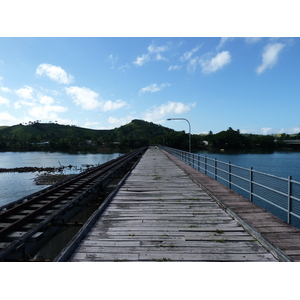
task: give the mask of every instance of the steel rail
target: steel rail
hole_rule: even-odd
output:
[[[59,193],[60,191],[65,190],[62,194],[51,200],[14,222],[9,223],[9,225],[5,227],[0,230],[0,239],[8,234],[13,231],[17,231],[17,228],[21,228],[25,224],[30,222],[36,217],[41,214],[52,206],[66,199],[75,193],[82,189],[88,185],[92,184],[95,180],[99,180],[103,177],[113,169],[118,167],[129,161],[135,156],[146,149],[142,148],[105,163],[89,171],[84,172],[75,177],[68,181],[63,183],[62,185],[56,186],[52,189],[48,189],[42,194],[36,196],[27,201],[20,203],[9,209],[5,210],[0,213],[0,221],[7,223],[7,218],[17,214],[27,208],[33,205],[38,203],[42,200],[46,200],[55,193]],[[75,186],[71,187],[70,186],[75,184]]]
[[[28,199],[28,195],[26,201],[25,197],[21,198],[24,199],[21,203],[15,203],[17,204],[12,207],[8,208],[3,207],[4,209],[6,209],[1,211],[2,207],[1,207],[0,208],[0,220],[7,215],[11,213],[20,209],[26,208],[30,204],[34,203],[42,197],[45,197],[52,194],[61,189],[79,181],[80,179],[84,179],[85,178],[89,175],[94,173],[100,170],[104,170],[106,167],[110,167],[112,164],[117,163],[130,157],[137,154],[135,152],[131,152],[120,157],[107,162],[99,166],[92,169],[79,174],[78,175],[73,177],[69,180],[65,181],[58,185],[54,185],[52,186],[54,187],[45,189],[45,192],[41,191],[39,191],[43,193],[36,194],[35,192],[33,197]]]
[[[69,186],[73,184],[74,183],[76,184],[80,179],[84,179],[85,178],[89,175],[99,171],[100,170],[105,170],[105,168],[109,168],[114,163],[118,164],[120,161],[125,160],[132,156],[137,154],[134,152],[123,155],[123,156],[120,157],[107,162],[99,166],[92,169],[79,174],[78,175],[73,177],[69,180],[65,181],[58,185],[54,185],[51,189],[47,188],[42,194],[35,195],[36,194],[36,192],[33,197],[28,199],[29,196],[27,196],[27,202],[25,199],[20,203],[18,203],[12,207],[6,209],[1,211],[0,212],[0,222],[3,217],[4,217],[12,212],[25,208],[31,204],[38,200],[42,197],[46,197],[56,192],[57,191]],[[1,206],[0,209],[1,210]]]

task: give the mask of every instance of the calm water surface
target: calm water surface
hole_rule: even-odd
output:
[[[244,154],[232,153],[212,153],[203,151],[198,154],[225,162],[230,162],[235,165],[247,168],[253,167],[254,170],[286,178],[291,175],[293,179],[300,182],[300,152],[277,152],[265,154],[251,153]],[[81,168],[83,164],[91,164],[93,165],[106,162],[112,159],[119,157],[122,153],[102,154],[71,154],[56,152],[2,152],[0,155],[0,168],[28,167],[32,166],[41,167],[55,167],[71,165]],[[0,206],[18,199],[37,191],[46,187],[35,185],[34,180],[36,173],[0,173]],[[66,169],[64,172],[68,172]]]
[[[104,163],[112,159],[119,157],[122,153],[100,154],[71,154],[56,152],[51,153],[49,152],[0,152],[0,168],[29,167],[53,167],[57,168],[61,165],[65,166],[72,165],[82,169],[82,165],[87,164],[95,165]],[[37,173],[0,173],[0,206],[1,206],[47,187],[48,186],[36,185],[33,180]],[[63,173],[75,172],[71,170],[65,169]]]
[[[300,152],[277,152],[264,154],[262,153],[221,153],[214,153],[203,151],[198,154],[214,159],[215,157],[216,159],[227,163],[230,162],[235,165],[246,168],[252,167],[254,170],[273,175],[280,177],[286,178],[291,175],[293,179],[300,182]]]

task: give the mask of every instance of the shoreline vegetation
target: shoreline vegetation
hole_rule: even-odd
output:
[[[189,147],[189,135],[184,131],[178,131],[149,122],[138,120],[134,120],[128,124],[111,130],[96,130],[77,127],[73,125],[60,125],[56,123],[41,123],[38,121],[11,126],[0,126],[0,152],[13,152],[36,151],[76,153],[126,153],[136,148],[155,144],[159,144],[178,149],[188,151]],[[290,135],[285,134],[271,135],[241,134],[239,130],[233,130],[230,126],[228,129],[215,134],[210,132],[206,135],[191,135],[191,142],[192,152],[207,151],[211,152],[242,153],[285,151],[299,151],[299,146],[291,147],[287,147],[283,140],[300,139],[300,134]],[[63,166],[59,163],[60,167],[27,167],[5,168],[0,168],[0,173],[9,172],[17,172],[19,173],[30,172],[37,174],[33,179],[36,185],[50,185],[55,184],[71,176],[73,176],[93,166],[92,165],[72,166]]]
[[[159,144],[178,149],[188,151],[189,147],[189,135],[184,131],[178,131],[149,122],[141,120],[134,120],[129,123],[121,127],[109,130],[97,130],[78,127],[74,125],[62,125],[55,123],[41,123],[37,121],[11,126],[0,126],[0,152],[42,151],[76,153],[80,152],[101,153],[111,153],[116,152],[125,153],[137,148],[155,144]],[[291,147],[287,147],[283,140],[294,139],[300,139],[300,133],[292,135],[285,134],[269,135],[247,134],[242,134],[239,130],[235,130],[230,127],[228,129],[215,134],[211,132],[207,134],[191,134],[191,146],[193,152],[205,150],[212,151],[235,151],[250,152],[255,151],[300,150],[299,146]]]

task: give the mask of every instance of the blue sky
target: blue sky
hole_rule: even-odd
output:
[[[242,132],[263,134],[280,133],[300,133],[300,120],[299,116],[300,102],[300,51],[299,38],[241,38],[201,37],[197,38],[179,37],[82,37],[57,38],[45,37],[1,37],[0,42],[0,125],[12,125],[37,120],[44,122],[56,121],[60,124],[74,124],[78,126],[96,129],[111,129],[128,123],[133,119],[141,119],[175,129],[188,131],[188,123],[180,121],[166,121],[167,118],[187,118],[190,122],[193,134],[212,132],[216,133],[231,127]]]

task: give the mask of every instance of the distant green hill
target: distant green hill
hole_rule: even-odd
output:
[[[67,125],[61,125],[53,123],[41,123],[35,122],[28,125],[24,125],[4,126],[0,127],[0,150],[10,150],[14,151],[21,150],[79,150],[92,148],[96,150],[103,147],[110,148],[114,147],[125,148],[134,148],[151,144],[156,143],[162,144],[165,136],[174,134],[174,130],[153,123],[140,120],[132,120],[129,124],[110,130],[97,130]]]
[[[57,140],[63,138],[75,138],[90,139],[101,136],[102,136],[111,130],[96,130],[66,125],[62,125],[51,123],[36,123],[31,125],[16,125],[8,127],[0,127],[0,135],[3,137],[14,137],[18,139],[24,139],[24,140],[35,137],[47,141],[53,140]]]
[[[97,151],[118,150],[127,151],[138,147],[147,146],[153,144],[160,144],[179,149],[185,150],[189,150],[189,135],[184,131],[178,131],[150,122],[136,119],[127,124],[117,128],[109,130],[97,130],[79,127],[72,125],[61,125],[53,123],[44,123],[34,122],[27,125],[0,126],[0,151]],[[300,133],[294,136],[283,134],[279,136],[247,134],[241,134],[239,130],[233,130],[230,126],[227,131],[222,131],[215,134],[211,133],[207,135],[192,135],[191,140],[191,146],[193,151],[205,149],[221,150],[240,150],[247,151],[251,149],[255,150],[259,149],[270,150],[287,148],[283,141],[285,139],[300,138]]]

